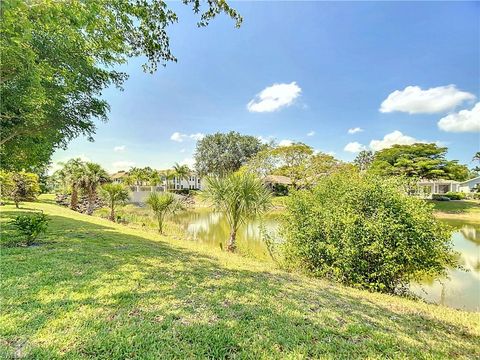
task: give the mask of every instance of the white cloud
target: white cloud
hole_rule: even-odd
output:
[[[121,160],[123,161],[117,161],[112,163],[112,169],[116,171],[123,170],[127,170],[132,167],[135,166],[135,162],[126,160]]]
[[[278,84],[274,84],[264,89],[253,99],[247,104],[247,109],[251,112],[272,112],[288,106],[292,105],[294,101],[301,93],[301,88],[294,81],[289,84],[284,83]]]
[[[421,113],[437,113],[451,110],[465,101],[475,99],[474,95],[470,93],[458,90],[455,85],[447,85],[423,90],[418,86],[408,86],[403,90],[397,90],[393,92],[383,101],[379,110],[383,113],[387,113],[396,111],[405,112],[412,114]]]
[[[292,140],[284,139],[280,141],[278,145],[279,146],[283,147],[290,146],[294,143],[293,142]]]
[[[372,150],[377,151],[390,147],[396,144],[403,145],[410,145],[416,143],[424,143],[427,141],[418,140],[413,137],[402,134],[402,132],[396,130],[391,133],[386,134],[382,140],[372,140],[369,145]]]
[[[350,152],[353,153],[357,153],[361,151],[366,149],[366,147],[358,142],[350,142],[344,147],[344,151]]]
[[[183,142],[184,140],[191,139],[197,141],[202,139],[206,136],[202,133],[196,133],[188,135],[189,134],[184,134],[179,132],[175,132],[171,135],[170,139],[177,142]]]
[[[348,133],[350,134],[353,134],[364,131],[363,129],[359,127],[354,127],[356,128],[352,128],[348,129]]]
[[[438,127],[442,130],[448,132],[480,132],[480,102],[477,102],[475,106],[470,110],[462,110],[456,113],[453,113],[444,117],[440,119],[438,123]]]
[[[315,135],[316,133],[316,132],[312,130],[313,131],[308,132],[306,135],[310,137]]]
[[[198,141],[204,138],[205,136],[205,134],[201,133],[197,133],[189,135],[190,138],[196,141]]]
[[[126,150],[126,146],[125,145],[121,145],[119,146],[115,146],[113,150],[115,151],[113,152],[124,152]]]

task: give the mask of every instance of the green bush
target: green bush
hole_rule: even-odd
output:
[[[23,243],[28,246],[33,244],[38,237],[42,234],[45,233],[48,227],[49,218],[45,214],[41,213],[33,213],[35,214],[23,215],[19,215],[14,218],[10,223],[17,231],[22,237],[18,243],[19,244]]]
[[[432,200],[439,201],[449,201],[452,200],[448,197],[444,195],[438,194],[432,194]]]
[[[447,192],[447,193],[443,195],[451,200],[462,200],[466,198],[466,194],[462,192]]]
[[[452,232],[433,217],[431,205],[420,199],[407,195],[400,180],[391,178],[387,179],[371,175],[363,175],[353,172],[345,172],[332,175],[321,179],[315,188],[310,191],[304,190],[294,192],[288,199],[286,212],[283,216],[280,232],[284,240],[282,247],[283,261],[287,267],[304,271],[311,275],[327,277],[348,285],[382,292],[393,293],[405,291],[409,283],[425,276],[445,276],[447,266],[456,266],[456,254],[452,249],[450,238]]]

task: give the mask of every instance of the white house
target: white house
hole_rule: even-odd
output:
[[[418,182],[417,184],[418,186],[424,194],[444,194],[448,192],[455,192],[459,191],[458,186],[459,188],[459,182],[452,180],[426,180],[426,179]]]
[[[480,188],[480,176],[463,182],[460,182],[458,185],[458,191],[465,192],[465,193],[474,192],[475,190],[475,188]]]
[[[480,187],[480,176],[472,179],[462,182],[451,180],[422,180],[417,183],[419,190],[421,194],[427,197],[431,196],[431,194],[445,194],[448,192],[460,192],[469,193],[474,192],[476,187]]]
[[[144,202],[145,198],[152,192],[163,192],[167,186],[167,181],[164,175],[162,176],[160,185],[154,186],[150,185],[148,181],[144,181],[135,185],[130,185],[129,187],[131,191],[130,196],[130,201],[136,203]],[[171,190],[182,190],[186,189],[193,190],[201,190],[201,178],[192,172],[188,177],[182,179],[177,177],[168,180],[168,188]],[[114,183],[123,183],[128,175],[128,172],[124,171],[120,171],[110,176]]]

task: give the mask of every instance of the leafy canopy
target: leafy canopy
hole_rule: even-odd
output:
[[[197,142],[195,157],[195,166],[197,171],[201,176],[210,175],[222,176],[236,171],[252,157],[265,147],[257,137],[247,135],[243,135],[237,132],[232,131],[228,133],[217,133],[208,135]]]
[[[81,135],[91,138],[95,131],[95,118],[106,122],[109,104],[100,97],[103,90],[111,86],[121,87],[128,75],[115,70],[116,66],[127,62],[130,57],[142,56],[146,58],[145,71],[154,72],[158,65],[177,60],[170,50],[168,27],[178,21],[178,17],[163,0],[97,0],[93,1],[71,0],[64,1],[22,0],[2,0],[0,48],[2,63],[0,74],[0,90],[2,94],[0,105],[0,154],[2,158],[1,167],[7,169],[22,169],[47,164],[55,148],[65,148],[72,139]],[[206,1],[203,13],[200,0],[182,0],[197,13],[201,12],[198,26],[205,26],[220,13],[225,13],[236,21],[238,27],[242,20],[239,14],[224,1]]]
[[[247,166],[248,170],[253,172],[262,177],[269,175],[283,175],[290,178],[294,187],[308,187],[315,183],[319,177],[324,176],[345,166],[343,163],[331,155],[320,152],[315,152],[312,147],[302,143],[294,143],[288,146],[276,146],[272,144],[258,153],[248,162]]]
[[[458,160],[446,160],[447,147],[440,147],[433,143],[429,144],[421,143],[410,145],[394,145],[389,148],[381,150],[375,153],[374,159],[369,168],[371,173],[387,176],[401,175],[409,177],[415,177],[427,179],[450,179],[460,181],[467,180],[469,173],[468,168],[464,165],[458,164]]]

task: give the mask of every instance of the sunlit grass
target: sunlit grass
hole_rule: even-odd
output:
[[[1,248],[1,263],[0,358],[20,357],[31,359],[94,359],[245,358],[253,359],[356,358],[478,358],[480,354],[479,315],[401,298],[347,288],[325,281],[306,278],[274,269],[271,263],[263,263],[208,247],[199,243],[185,241],[176,236],[160,236],[152,229],[115,224],[97,217],[89,217],[49,203],[25,203],[19,211],[9,205],[1,208],[2,224],[2,237],[9,236],[5,222],[20,212],[43,210],[53,219],[43,245],[26,248]]]

